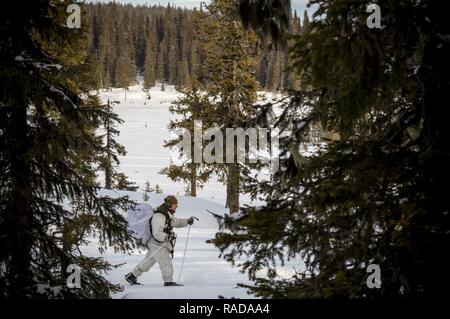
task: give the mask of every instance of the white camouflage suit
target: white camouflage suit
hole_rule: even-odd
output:
[[[164,230],[166,223],[166,218],[164,214],[155,212],[151,220],[151,225],[152,235],[148,241],[147,244],[148,251],[145,258],[136,266],[132,272],[136,278],[140,276],[144,272],[148,271],[155,263],[158,263],[161,270],[164,282],[173,282],[173,267],[172,263],[171,252],[174,248],[169,241],[169,235]],[[167,215],[171,218],[173,227],[176,228],[186,227],[188,224],[188,220],[174,217],[172,213],[168,212]],[[163,244],[165,246],[158,251],[158,250]]]

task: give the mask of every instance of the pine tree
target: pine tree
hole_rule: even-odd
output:
[[[303,33],[304,31],[305,33],[310,31],[310,23],[308,14],[306,10],[305,9],[304,13],[302,29]]]
[[[135,185],[135,182],[131,182],[129,179],[124,173],[120,172],[116,172],[115,175],[115,179],[116,183],[115,184],[115,188],[119,190],[133,191],[137,191],[138,187],[138,186]]]
[[[165,33],[164,35],[166,47],[165,48],[165,53],[166,61],[164,66],[167,82],[171,83],[175,83],[176,79],[176,69],[179,62],[179,56],[177,50],[177,37],[176,30],[177,22],[175,9],[168,4],[165,13],[164,17],[165,29]]]
[[[149,22],[148,26],[146,42],[145,67],[144,65],[144,88],[147,92],[151,87],[155,86],[155,47],[153,34],[154,24]]]
[[[217,234],[215,242],[231,262],[243,254],[252,257],[242,265],[256,284],[245,286],[258,296],[280,298],[353,298],[442,296],[450,280],[445,274],[450,265],[442,250],[450,244],[450,226],[449,204],[446,185],[450,176],[448,168],[450,114],[445,102],[449,88],[447,60],[450,52],[450,44],[442,38],[446,25],[446,13],[437,1],[388,1],[381,4],[383,30],[369,29],[366,24],[367,14],[365,10],[370,1],[342,1],[315,1],[318,6],[317,15],[325,18],[311,21],[301,37],[296,38],[292,50],[296,71],[302,78],[301,91],[291,93],[289,100],[280,101],[283,113],[278,120],[281,129],[291,128],[292,136],[280,138],[280,168],[270,183],[261,184],[253,179],[252,195],[263,194],[267,203],[262,209],[248,208],[241,220],[231,223],[238,232]],[[335,140],[323,140],[327,145],[315,154],[307,156],[300,148],[311,126],[319,122],[327,131],[339,133]],[[284,261],[293,257],[301,257],[306,266],[289,279],[278,277],[274,261]],[[369,289],[366,284],[367,266],[374,263],[381,267],[382,284],[380,289]],[[268,267],[268,278],[257,278],[255,273],[263,267]]]
[[[160,174],[165,174],[172,180],[176,182],[181,181],[188,184],[188,191],[186,192],[189,196],[196,197],[197,189],[207,182],[212,172],[212,168],[204,164],[196,162],[194,152],[200,152],[203,154],[204,148],[196,146],[194,139],[195,138],[194,131],[195,121],[202,121],[202,129],[204,130],[210,127],[214,116],[214,110],[209,100],[208,96],[198,90],[194,84],[193,88],[179,89],[180,96],[171,106],[169,110],[173,113],[178,115],[177,120],[172,120],[167,128],[173,131],[183,129],[189,132],[191,138],[189,150],[181,149],[179,156],[185,158],[183,162],[177,165],[173,164],[161,170]],[[177,138],[166,142],[164,146],[172,148],[181,142],[182,135]]]
[[[166,49],[167,43],[166,36],[163,34],[159,40],[158,46],[157,65],[157,79],[163,82],[168,80],[167,79],[166,67],[167,61]],[[159,22],[161,24],[163,23],[160,19]]]
[[[121,189],[135,189],[132,183],[128,182],[126,176],[122,173],[117,172],[116,166],[120,164],[119,156],[126,156],[126,151],[124,146],[117,142],[115,137],[120,134],[119,130],[115,127],[123,122],[113,110],[113,104],[119,104],[119,101],[111,101],[108,99],[106,104],[104,107],[102,115],[103,127],[102,126],[103,134],[98,135],[104,145],[104,149],[101,154],[98,154],[99,168],[104,172],[105,178],[105,188],[110,189],[114,188]]]
[[[159,185],[160,184],[156,184],[155,187],[155,193],[159,194],[163,193],[163,191]]]
[[[206,7],[212,17],[205,20],[204,33],[204,43],[200,46],[203,52],[205,65],[199,77],[199,81],[203,83],[206,91],[210,98],[215,101],[215,114],[217,119],[216,123],[223,131],[223,135],[228,139],[234,139],[234,136],[226,136],[225,128],[241,127],[244,122],[253,116],[253,104],[256,100],[257,83],[255,78],[257,49],[255,35],[251,32],[245,32],[236,17],[236,8],[233,1],[225,0],[216,0]],[[241,187],[241,166],[237,161],[237,145],[232,151],[235,157],[235,162],[222,165],[216,165],[217,169],[224,171],[226,177],[227,191],[227,198],[226,205],[232,213],[239,211],[239,194]]]
[[[114,70],[116,58],[116,50],[114,50],[116,41],[116,31],[115,22],[120,11],[120,7],[117,3],[113,2],[104,7],[100,7],[99,18],[100,23],[99,44],[99,57],[102,62],[103,60],[103,66],[105,70],[102,79],[103,87],[109,87],[114,85]]]
[[[130,203],[127,197],[113,199],[100,196],[92,180],[85,177],[95,175],[92,161],[101,148],[92,133],[92,129],[101,123],[101,110],[90,103],[89,90],[83,86],[83,63],[75,64],[73,58],[86,59],[80,56],[82,30],[65,28],[67,2],[43,0],[33,2],[19,0],[11,3],[11,11],[3,10],[0,14],[4,26],[0,35],[2,44],[0,82],[3,89],[0,94],[0,217],[0,262],[2,266],[0,278],[0,293],[3,298],[68,296],[73,297],[107,297],[119,288],[102,277],[102,273],[114,267],[103,259],[85,256],[79,248],[85,244],[87,234],[97,234],[100,250],[112,245],[116,250],[126,251],[134,246],[126,222],[117,210],[129,208]],[[66,285],[65,265],[75,264],[82,268],[82,289],[70,290]],[[69,210],[63,203],[81,199],[88,214]]]
[[[147,180],[145,184],[144,183],[144,188],[143,199],[144,201],[148,201],[150,197],[149,194],[155,191],[155,189],[151,188],[149,181]]]
[[[143,72],[145,63],[145,58],[147,47],[147,41],[149,34],[153,35],[154,29],[154,25],[149,26],[149,23],[143,23],[142,21],[147,22],[144,10],[138,10],[132,9],[131,29],[131,33],[133,41],[132,45],[134,48],[134,61],[137,72],[140,76]],[[151,39],[155,39],[152,35]]]
[[[151,88],[155,86],[154,65],[154,57],[152,49],[148,48],[145,58],[144,77],[144,89],[148,92]]]
[[[126,101],[126,94],[129,85],[133,83],[137,72],[133,57],[134,55],[134,48],[132,45],[132,35],[130,29],[129,16],[125,13],[121,20],[117,20],[115,27],[117,31],[115,45],[117,53],[116,59],[114,63],[114,72],[115,86],[118,87],[124,88],[125,98]]]

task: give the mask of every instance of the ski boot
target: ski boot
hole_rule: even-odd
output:
[[[182,286],[184,285],[174,282],[166,282],[165,281],[164,286]]]
[[[125,277],[126,281],[130,283],[132,285],[141,285],[137,280],[136,276],[132,273],[128,273]]]

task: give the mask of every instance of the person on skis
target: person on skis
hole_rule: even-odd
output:
[[[194,216],[187,219],[177,218],[174,215],[178,206],[178,202],[175,196],[170,195],[165,198],[163,204],[156,209],[154,214],[150,219],[149,224],[151,236],[146,245],[148,249],[146,256],[133,270],[124,277],[132,285],[139,284],[137,278],[150,269],[155,263],[159,264],[164,282],[164,286],[179,286],[181,285],[173,281],[173,266],[172,262],[174,246],[175,246],[176,235],[173,231],[174,227],[179,228],[194,224]]]

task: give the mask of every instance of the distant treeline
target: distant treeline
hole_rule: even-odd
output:
[[[86,47],[92,63],[96,87],[127,87],[135,82],[136,75],[144,75],[149,88],[156,81],[182,86],[189,83],[190,79],[195,78],[197,69],[201,63],[197,50],[198,41],[196,34],[200,25],[199,20],[203,13],[202,8],[191,10],[170,6],[140,6],[124,5],[110,2],[106,3],[85,4],[84,21],[88,30]],[[258,67],[256,71],[256,76],[261,88],[273,91],[288,89],[294,87],[294,76],[289,72],[284,72],[288,66],[287,48],[264,47],[260,50]],[[290,30],[292,34],[300,34],[302,27],[300,19],[295,12],[292,18]],[[306,12],[303,19],[303,26],[308,23]]]

